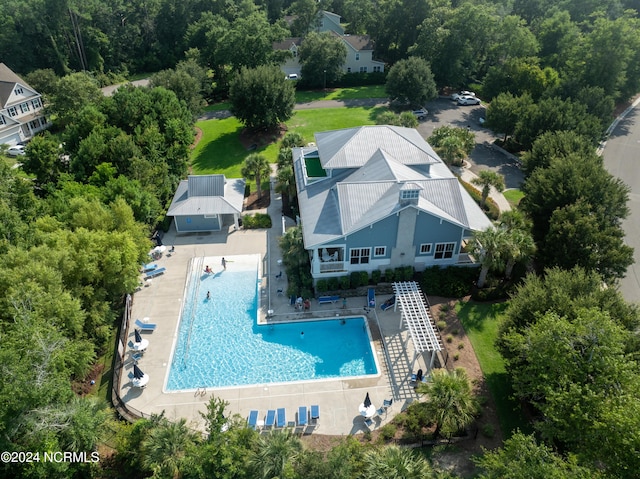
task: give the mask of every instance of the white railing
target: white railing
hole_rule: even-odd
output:
[[[320,266],[319,271],[321,273],[338,272],[345,271],[345,263],[342,261],[332,261],[328,262],[320,262],[319,265]]]

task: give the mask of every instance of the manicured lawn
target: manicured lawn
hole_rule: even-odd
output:
[[[192,159],[191,163],[193,174],[204,174],[221,173],[231,178],[240,177],[241,163],[248,154],[255,152],[263,154],[272,162],[276,161],[278,150],[278,143],[272,143],[264,147],[260,147],[253,151],[247,151],[242,145],[238,138],[244,126],[234,117],[224,119],[202,121],[195,124],[204,132],[202,138],[192,153]],[[374,118],[385,108],[362,107],[340,108],[301,110],[295,112],[293,117],[287,122],[289,131],[298,131],[304,136],[306,142],[314,141],[314,132],[374,124]]]
[[[210,104],[212,105],[207,105],[204,109],[205,112],[210,111],[214,111],[229,110],[231,106],[230,102],[219,102],[221,103]]]
[[[471,301],[463,304],[457,303],[456,311],[473,346],[489,388],[496,404],[497,412],[502,430],[506,439],[518,428],[524,432],[531,432],[531,428],[522,412],[519,404],[512,398],[513,392],[509,378],[506,372],[504,360],[494,346],[501,317],[507,307],[507,303],[478,303]]]
[[[370,86],[364,86],[345,88],[328,89],[327,91],[318,90],[312,91],[296,91],[296,103],[305,103],[313,101],[328,100],[342,100],[353,99],[376,98],[381,98],[386,99],[387,95],[383,85],[374,85]]]
[[[524,193],[519,189],[510,189],[503,192],[505,197],[512,207],[517,207],[524,196]]]

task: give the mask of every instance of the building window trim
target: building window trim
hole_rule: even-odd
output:
[[[449,259],[453,258],[453,254],[455,250],[456,244],[455,242],[451,242],[447,243],[436,243],[435,248],[434,255],[434,259],[439,260]]]
[[[432,253],[432,243],[422,243],[424,244],[420,244],[419,249],[420,254],[423,255],[428,255]]]
[[[369,264],[371,255],[371,248],[367,247],[368,248],[350,248],[350,264],[354,265],[361,264]]]
[[[373,256],[376,257],[382,257],[386,256],[386,246],[377,246],[373,248]]]

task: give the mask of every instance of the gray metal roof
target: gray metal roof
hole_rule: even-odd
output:
[[[375,145],[367,145],[370,156],[357,167],[332,169],[332,176],[318,181],[306,183],[302,180],[304,153],[311,153],[306,149],[294,149],[294,163],[305,246],[310,248],[352,233],[368,226],[406,207],[413,207],[469,230],[483,230],[490,226],[491,222],[460,184],[458,180],[433,152],[435,163],[410,165],[404,162],[398,152],[417,149],[421,151],[433,151],[423,139],[411,142],[405,138],[414,136],[402,128],[401,141],[409,142],[412,146],[395,148],[395,155],[391,154],[384,141],[387,136],[376,134],[381,131],[377,126],[352,129],[316,134],[320,158],[327,154],[323,147],[329,147],[334,153],[344,149],[338,143],[341,139],[345,144],[352,141],[356,131],[361,133],[360,138],[368,138]],[[417,204],[409,205],[400,202],[400,191],[407,188],[420,190]],[[397,131],[391,130],[392,134],[398,136]],[[364,133],[370,128],[373,133]]]
[[[245,184],[245,179],[225,179],[223,175],[204,175],[200,176],[189,176],[187,180],[182,180],[177,189],[167,214],[169,216],[209,215],[222,214],[238,214],[242,212],[243,207]],[[194,191],[190,190],[193,185]]]
[[[323,168],[328,169],[358,168],[364,165],[380,147],[381,148],[404,165],[426,165],[440,162],[439,158],[433,149],[420,135],[415,129],[385,125],[367,126],[316,133],[315,138]]]

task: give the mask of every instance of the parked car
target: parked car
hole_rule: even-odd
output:
[[[289,74],[284,78],[287,80],[297,80],[299,79],[299,75],[294,73],[290,74]]]
[[[429,112],[425,109],[423,108],[421,109],[413,110],[412,113],[419,121],[425,120],[428,113]]]
[[[474,96],[466,95],[462,96],[460,96],[457,100],[458,105],[478,105],[481,103],[480,99]]]
[[[7,149],[6,153],[10,156],[15,156],[13,157],[25,155],[25,146],[23,145],[16,145]]]
[[[457,93],[453,93],[450,98],[452,98],[450,99],[456,101],[462,96],[471,96],[475,97],[475,93],[470,91],[469,91],[464,90]]]

